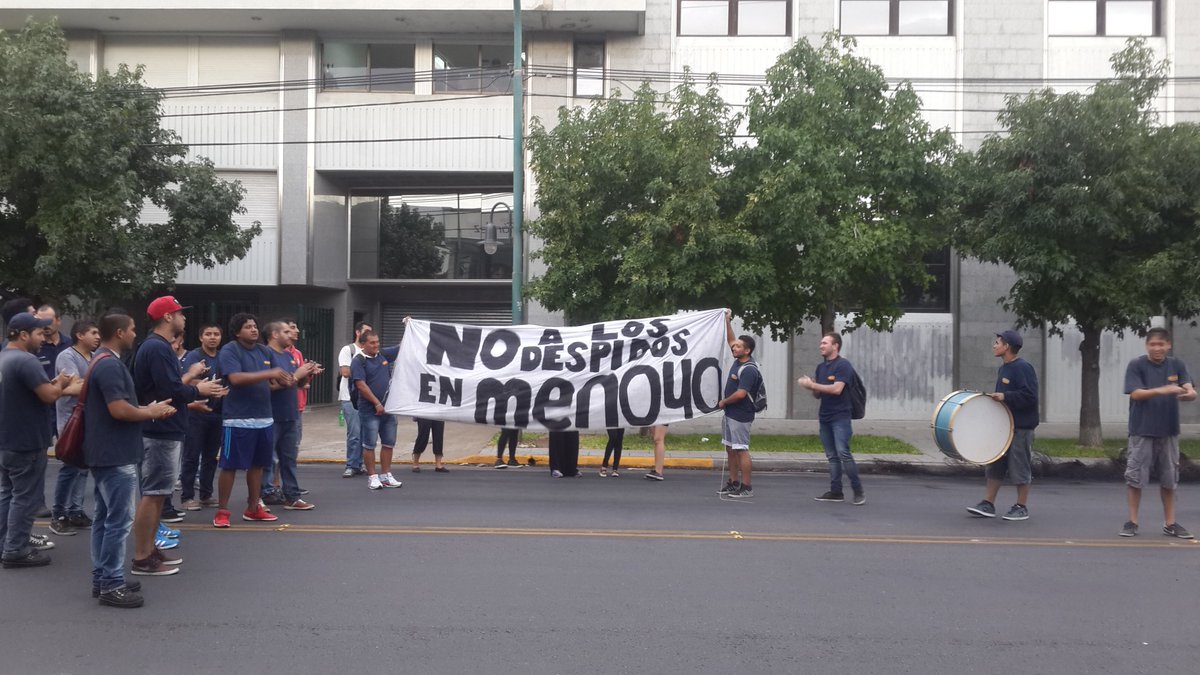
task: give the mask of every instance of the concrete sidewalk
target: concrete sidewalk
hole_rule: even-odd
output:
[[[854,455],[863,472],[979,473],[980,467],[949,458],[937,449],[928,423],[868,419],[854,422],[854,434],[894,437],[912,445],[922,452],[918,455]],[[339,408],[329,406],[307,410],[304,415],[304,435],[300,458],[301,463],[343,463],[345,458],[345,428],[338,423]],[[447,422],[444,440],[445,461],[465,465],[492,465],[496,456],[492,440],[498,431],[497,427]],[[725,455],[719,444],[721,416],[711,416],[673,424],[672,432],[712,435],[713,450],[669,451],[665,466],[672,469],[693,468],[714,469],[723,466]],[[756,453],[754,460],[756,470],[826,471],[829,464],[820,453]],[[758,419],[754,425],[754,433],[777,435],[817,435],[818,423],[814,420]],[[399,463],[411,462],[411,448],[416,435],[416,424],[409,417],[399,417],[396,454]],[[1049,423],[1038,426],[1037,436],[1041,438],[1073,438],[1077,433],[1077,424]],[[631,469],[649,468],[653,463],[652,452],[626,449],[623,453],[622,466]],[[526,465],[532,457],[537,465],[546,466],[547,449],[523,445],[518,446],[518,460]],[[580,449],[580,466],[600,467],[603,450]],[[1125,436],[1125,424],[1104,425],[1105,438],[1118,438]],[[1109,459],[1078,459],[1081,465],[1107,464]],[[1184,425],[1184,436],[1200,433],[1200,425]],[[432,450],[427,448],[422,458],[423,463],[432,463]]]

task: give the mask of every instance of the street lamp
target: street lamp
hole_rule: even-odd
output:
[[[492,207],[487,224],[483,227],[484,239],[478,242],[488,256],[494,255],[497,252],[499,245],[497,234],[502,231],[510,234],[512,230],[512,209],[506,204],[502,202],[498,202]],[[508,211],[510,223],[507,227],[495,225],[495,212],[497,208],[502,206]]]

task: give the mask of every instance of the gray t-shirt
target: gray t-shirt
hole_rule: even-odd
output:
[[[47,418],[48,407],[35,393],[36,388],[49,382],[44,369],[36,356],[20,348],[5,348],[0,351],[0,450],[15,452],[45,451],[50,445],[51,431]]]
[[[55,364],[55,371],[68,373],[76,376],[81,379],[85,377],[87,373],[89,362],[80,352],[73,348],[68,348],[58,354]],[[78,399],[76,396],[62,396],[56,402],[56,430],[60,433],[67,422]]]

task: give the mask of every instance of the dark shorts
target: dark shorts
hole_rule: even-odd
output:
[[[1034,429],[1018,429],[1014,429],[1014,435],[1008,450],[999,460],[985,466],[985,477],[990,480],[1003,481],[1006,476],[1012,485],[1029,485],[1032,481],[1032,445],[1034,434]]]
[[[267,467],[273,465],[274,434],[272,428],[251,429],[225,426],[222,449],[218,466],[224,470],[245,470],[255,467]]]

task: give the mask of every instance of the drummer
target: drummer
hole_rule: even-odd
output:
[[[1032,365],[1017,355],[1024,344],[1021,335],[1012,329],[997,334],[993,342],[993,355],[1002,359],[1003,363],[998,370],[995,392],[990,397],[1006,405],[1012,413],[1015,429],[1008,449],[1001,458],[985,467],[986,495],[984,500],[966,510],[974,516],[990,518],[996,517],[995,501],[1005,476],[1017,488],[1017,501],[1002,518],[1011,521],[1023,521],[1029,518],[1027,502],[1032,475],[1032,445],[1035,429],[1039,423],[1038,400],[1039,388],[1037,375]]]

